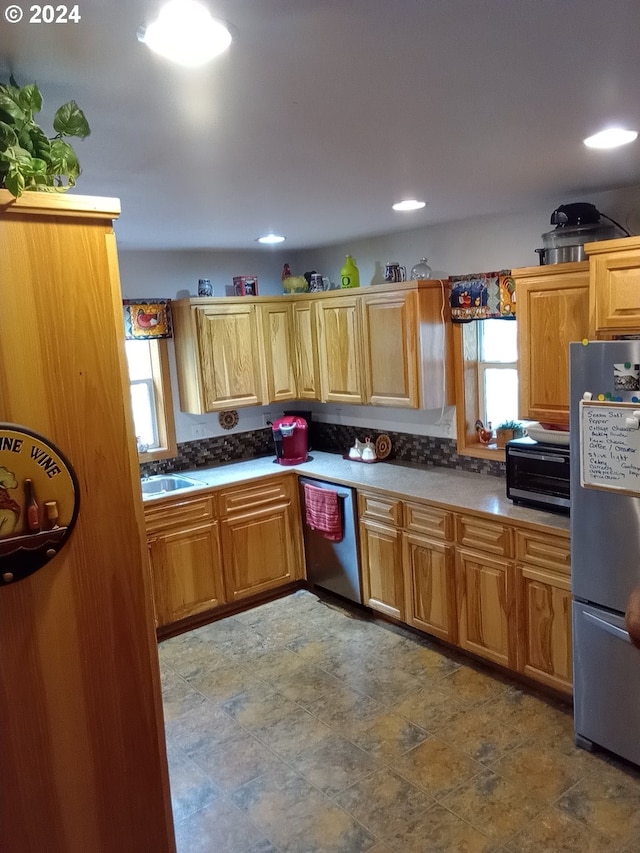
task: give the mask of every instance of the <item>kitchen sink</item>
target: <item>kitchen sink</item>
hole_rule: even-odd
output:
[[[143,496],[157,495],[163,493],[173,492],[179,490],[203,485],[203,483],[185,476],[168,474],[166,475],[156,475],[145,478],[141,480],[141,487]]]

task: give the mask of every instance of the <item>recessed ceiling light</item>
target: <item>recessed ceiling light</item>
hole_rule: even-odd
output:
[[[285,241],[285,237],[283,236],[271,233],[258,237],[256,241],[262,244],[275,244],[280,243]]]
[[[426,207],[426,202],[413,199],[407,199],[396,203],[392,205],[392,209],[398,211],[410,211],[420,209]]]
[[[633,141],[638,137],[638,132],[619,128],[610,128],[602,131],[583,140],[585,145],[592,148],[606,149],[618,147],[629,143]]]
[[[156,20],[138,30],[138,40],[144,43],[153,51],[178,64],[189,67],[201,66],[228,48],[232,40],[230,32],[222,22],[215,20],[204,6],[195,0],[171,0],[162,7]]]

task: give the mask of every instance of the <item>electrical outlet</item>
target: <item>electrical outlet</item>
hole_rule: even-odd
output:
[[[274,415],[270,412],[264,412],[263,415],[263,426],[270,426],[272,421],[274,420]]]
[[[207,425],[204,423],[198,423],[193,425],[192,430],[192,436],[194,439],[198,439],[207,437]]]

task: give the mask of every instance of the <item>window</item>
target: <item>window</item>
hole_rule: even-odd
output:
[[[517,321],[494,319],[478,321],[478,370],[479,416],[485,424],[491,423],[494,428],[501,422],[518,419],[517,325]]]
[[[475,424],[480,418],[485,424],[490,421],[494,428],[502,421],[518,418],[517,329],[517,320],[492,319],[461,324],[453,324],[456,410],[456,425],[457,449],[459,454],[487,458],[504,458],[504,450],[485,446],[480,443]]]
[[[165,340],[127,340],[125,343],[129,374],[132,409],[135,433],[138,444],[140,461],[148,461],[175,456],[177,452],[173,419],[173,412],[168,361],[167,344]]]

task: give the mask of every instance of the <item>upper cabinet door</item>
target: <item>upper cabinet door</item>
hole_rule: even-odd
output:
[[[400,293],[387,293],[376,296],[363,297],[364,354],[365,380],[367,402],[376,405],[418,408],[420,404],[419,394],[418,329],[416,300],[417,291]]]
[[[569,364],[568,343],[589,338],[589,266],[587,262],[512,270],[516,283],[518,336],[519,381],[519,417],[542,422],[566,425],[569,419]]]
[[[296,373],[297,399],[304,400],[319,400],[320,388],[318,361],[318,350],[316,334],[315,309],[313,301],[309,299],[294,303],[293,308],[293,331],[296,350]]]
[[[293,309],[291,303],[276,302],[259,305],[262,324],[262,339],[264,347],[264,364],[267,396],[265,403],[296,399],[296,385],[294,367],[293,316]]]
[[[640,333],[640,236],[621,239],[590,244],[584,248],[590,258],[591,286],[591,320],[597,336],[605,338],[609,337],[614,333]]]
[[[199,307],[195,308],[204,411],[215,411],[237,406],[261,405],[264,400],[260,360],[261,352],[256,309],[255,305],[234,303],[227,306]]]
[[[365,401],[365,396],[362,365],[362,329],[360,295],[342,296],[319,300],[316,306],[318,346],[321,386],[321,400],[327,402],[361,404]]]

